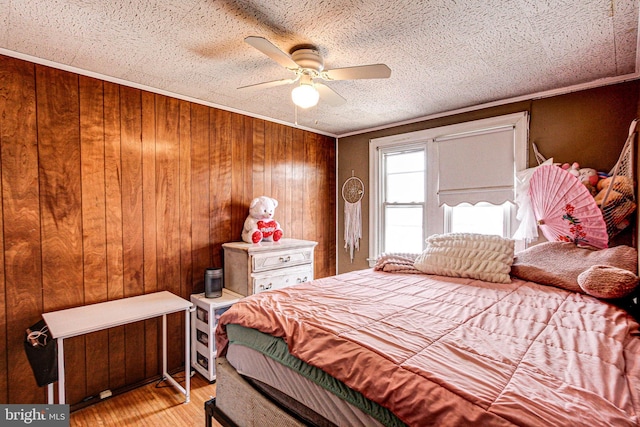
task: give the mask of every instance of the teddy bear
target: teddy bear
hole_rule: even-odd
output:
[[[634,187],[631,179],[622,175],[618,175],[614,177],[607,177],[599,180],[597,184],[597,188],[600,192],[607,189],[613,183],[612,191],[616,191],[626,195],[633,194]]]
[[[633,185],[630,179],[624,176],[617,176],[615,177],[609,177],[599,180],[597,184],[598,193],[596,194],[594,198],[598,206],[603,206],[604,198],[607,194],[607,190],[611,186],[605,205],[607,207],[615,203],[621,203],[627,201],[632,201],[633,195]]]
[[[248,243],[258,244],[262,241],[269,241],[278,242],[284,234],[278,222],[273,219],[275,209],[278,205],[278,201],[272,198],[265,196],[260,196],[251,201],[249,209],[249,214],[245,220],[243,229],[241,234],[242,240]]]

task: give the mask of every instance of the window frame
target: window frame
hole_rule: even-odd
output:
[[[529,114],[525,111],[505,115],[390,136],[372,139],[369,142],[369,179],[371,190],[369,194],[369,265],[374,266],[376,258],[380,255],[384,237],[383,220],[382,190],[384,177],[382,168],[383,153],[421,148],[425,149],[426,161],[425,192],[425,204],[423,224],[424,241],[427,236],[445,232],[445,210],[443,206],[438,206],[437,196],[438,168],[432,162],[437,161],[437,148],[434,140],[452,135],[510,125],[514,127],[514,150],[515,172],[526,169],[528,164],[528,136]],[[518,223],[515,213],[516,206],[512,204],[510,218],[509,231],[516,230]],[[516,250],[524,249],[524,242],[516,240]],[[515,173],[514,175],[514,191],[515,189]]]

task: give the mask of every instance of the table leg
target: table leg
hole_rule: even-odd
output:
[[[162,373],[165,378],[168,376],[167,367],[167,317],[165,313],[162,317]]]
[[[185,395],[185,403],[188,403],[190,399],[190,376],[188,360],[186,361],[185,374],[185,387],[183,387],[168,373],[167,366],[167,320],[166,315],[163,315],[162,328],[162,360],[163,358],[162,367],[163,379],[164,379],[175,387]],[[185,343],[186,343],[185,353],[188,358],[189,351],[189,335],[187,335]],[[189,330],[189,311],[187,308],[186,313],[186,329]]]
[[[190,310],[186,308],[185,313],[185,403],[189,403],[190,399],[190,378],[191,374],[190,369],[190,337],[191,333],[190,328]]]
[[[63,339],[59,338],[57,340],[57,345],[58,355],[57,353],[58,361],[58,404],[65,404],[65,383],[64,360],[64,356]]]
[[[51,405],[54,404],[54,387],[53,382],[47,385],[47,396],[48,396],[47,400],[47,404]]]

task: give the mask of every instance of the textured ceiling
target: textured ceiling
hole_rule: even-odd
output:
[[[17,53],[140,85],[235,111],[292,124],[297,120],[290,96],[291,86],[279,86],[255,92],[236,90],[240,86],[292,77],[291,73],[243,41],[246,36],[263,36],[286,52],[300,44],[314,44],[324,57],[326,69],[384,62],[393,70],[390,79],[335,81],[325,83],[348,100],[343,106],[332,107],[322,102],[307,110],[298,109],[297,122],[301,127],[332,135],[343,135],[438,113],[619,76],[637,77],[638,35],[638,0],[443,0],[439,1],[399,0],[121,0],[0,0],[0,48]]]

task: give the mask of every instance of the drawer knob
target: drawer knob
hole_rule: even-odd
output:
[[[261,290],[268,290],[272,288],[272,283],[270,283],[266,285],[262,284],[259,286]]]
[[[285,257],[280,257],[279,260],[281,263],[286,263],[290,261],[291,259],[290,255],[289,257],[288,255],[285,259]]]
[[[299,278],[297,279],[297,283],[303,283],[308,281],[308,279],[306,275],[304,278]]]

